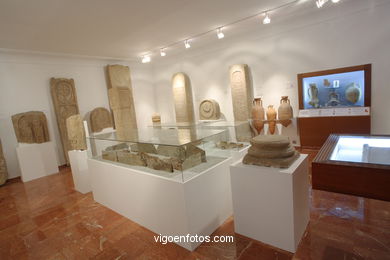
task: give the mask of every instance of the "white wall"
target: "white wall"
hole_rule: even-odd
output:
[[[233,121],[232,103],[229,82],[228,69],[230,65],[244,63],[248,64],[251,72],[254,95],[263,97],[263,107],[273,104],[278,106],[281,95],[289,95],[296,116],[298,109],[297,73],[308,72],[371,63],[373,64],[372,81],[372,134],[390,134],[390,125],[388,103],[390,96],[389,81],[390,53],[389,49],[390,37],[389,25],[390,21],[390,0],[355,1],[342,1],[337,5],[320,9],[314,8],[314,1],[310,10],[297,10],[295,17],[273,17],[273,22],[265,27],[259,20],[258,24],[247,29],[243,33],[231,36],[226,31],[224,40],[218,40],[214,37],[209,44],[198,47],[198,43],[194,42],[191,49],[174,54],[163,58],[155,59],[153,66],[158,110],[162,116],[162,121],[169,122],[174,122],[175,118],[171,86],[171,78],[174,73],[181,71],[187,73],[191,80],[196,114],[198,119],[198,106],[203,99],[212,98],[218,101],[221,107],[221,112],[226,116],[227,120]]]
[[[150,75],[150,69],[142,64],[107,60],[54,56],[35,54],[12,53],[3,51],[0,55],[0,135],[8,168],[9,178],[13,178],[20,175],[19,165],[17,161],[15,148],[17,144],[11,119],[12,115],[33,110],[43,111],[47,116],[50,138],[56,142],[60,164],[65,164],[55,115],[50,94],[50,77],[74,78],[75,84],[80,112],[82,116],[93,109],[100,106],[109,108],[105,75],[105,65],[110,64],[122,64],[130,66],[137,118],[138,127],[146,127],[155,111],[154,93]]]

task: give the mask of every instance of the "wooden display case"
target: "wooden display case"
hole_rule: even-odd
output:
[[[312,185],[314,189],[317,189],[354,195],[383,200],[390,201],[390,136],[350,135],[341,135],[331,134],[322,147],[312,163]]]
[[[371,134],[371,117],[369,113],[368,115],[356,115],[322,116],[302,117],[298,117],[298,131],[299,131],[301,147],[306,148],[320,148],[324,143],[330,134],[346,134],[350,133],[355,134]],[[331,77],[331,75],[351,72],[364,71],[364,89],[361,102],[364,107],[371,107],[371,64],[370,64],[334,69],[307,73],[299,74],[298,75],[299,106],[300,110],[305,110],[305,105],[304,96],[305,96],[303,79],[321,76],[327,76]],[[309,110],[319,110],[316,108],[312,108]],[[332,108],[339,109],[339,107],[329,107]],[[340,108],[346,108],[341,106]]]

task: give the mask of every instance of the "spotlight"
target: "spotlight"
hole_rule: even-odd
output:
[[[271,22],[271,20],[267,12],[265,14],[265,18],[263,20],[263,24],[270,24]]]
[[[190,48],[191,46],[189,42],[189,40],[185,40],[184,43],[186,49]]]
[[[222,32],[222,28],[218,28],[217,31],[217,35],[218,39],[220,39],[224,38],[224,33]]]
[[[165,48],[161,48],[163,49],[160,49],[160,54],[162,57],[166,56]]]
[[[332,0],[333,3],[337,3],[341,0]]]
[[[318,8],[320,8],[327,2],[329,1],[327,0],[316,0],[316,4]]]
[[[151,61],[151,57],[147,55],[144,55],[142,59],[142,63],[149,63]]]

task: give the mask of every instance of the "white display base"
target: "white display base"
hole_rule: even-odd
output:
[[[17,155],[18,160],[21,172],[21,178],[23,182],[31,181],[32,180],[49,175],[54,174],[59,172],[58,165],[58,160],[56,154],[56,150],[53,142],[45,142],[47,143],[35,144],[28,144],[20,143],[16,149]]]
[[[291,252],[295,252],[309,220],[309,197],[308,164],[307,155],[302,155],[287,169],[283,169],[248,165],[244,165],[241,161],[235,163],[230,167],[232,188],[234,220],[235,232],[242,235]]]
[[[229,172],[229,166],[232,162],[231,157],[208,169],[197,176],[183,183],[152,174],[118,165],[93,159],[88,159],[93,195],[96,201],[119,213],[158,234],[167,235],[211,235],[232,213],[231,186]],[[198,242],[182,242],[176,243],[189,250],[193,250],[202,243]]]
[[[76,190],[84,194],[89,192],[92,191],[90,182],[90,178],[88,168],[88,156],[87,151],[70,151],[68,152],[71,168],[74,184]]]

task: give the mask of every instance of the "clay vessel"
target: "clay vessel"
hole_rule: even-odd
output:
[[[277,113],[275,109],[274,110],[273,105],[269,105],[266,114],[267,114],[267,118],[269,126],[269,132],[272,136],[275,132],[276,126],[276,119]]]
[[[354,104],[360,100],[361,95],[361,91],[357,84],[355,83],[351,83],[347,88],[345,92],[345,96],[347,100],[353,104]]]
[[[308,102],[311,106],[315,108],[319,108],[318,90],[317,85],[313,83],[309,85],[308,91],[308,95],[310,99],[310,101]]]
[[[252,113],[253,125],[254,127],[257,131],[260,135],[260,133],[264,126],[264,122],[263,121],[265,118],[265,112],[263,107],[261,98],[256,98],[253,100]]]
[[[278,109],[278,118],[283,126],[286,127],[291,124],[291,120],[293,117],[293,110],[290,104],[290,99],[289,101],[288,96],[282,96],[280,101],[280,105]]]

